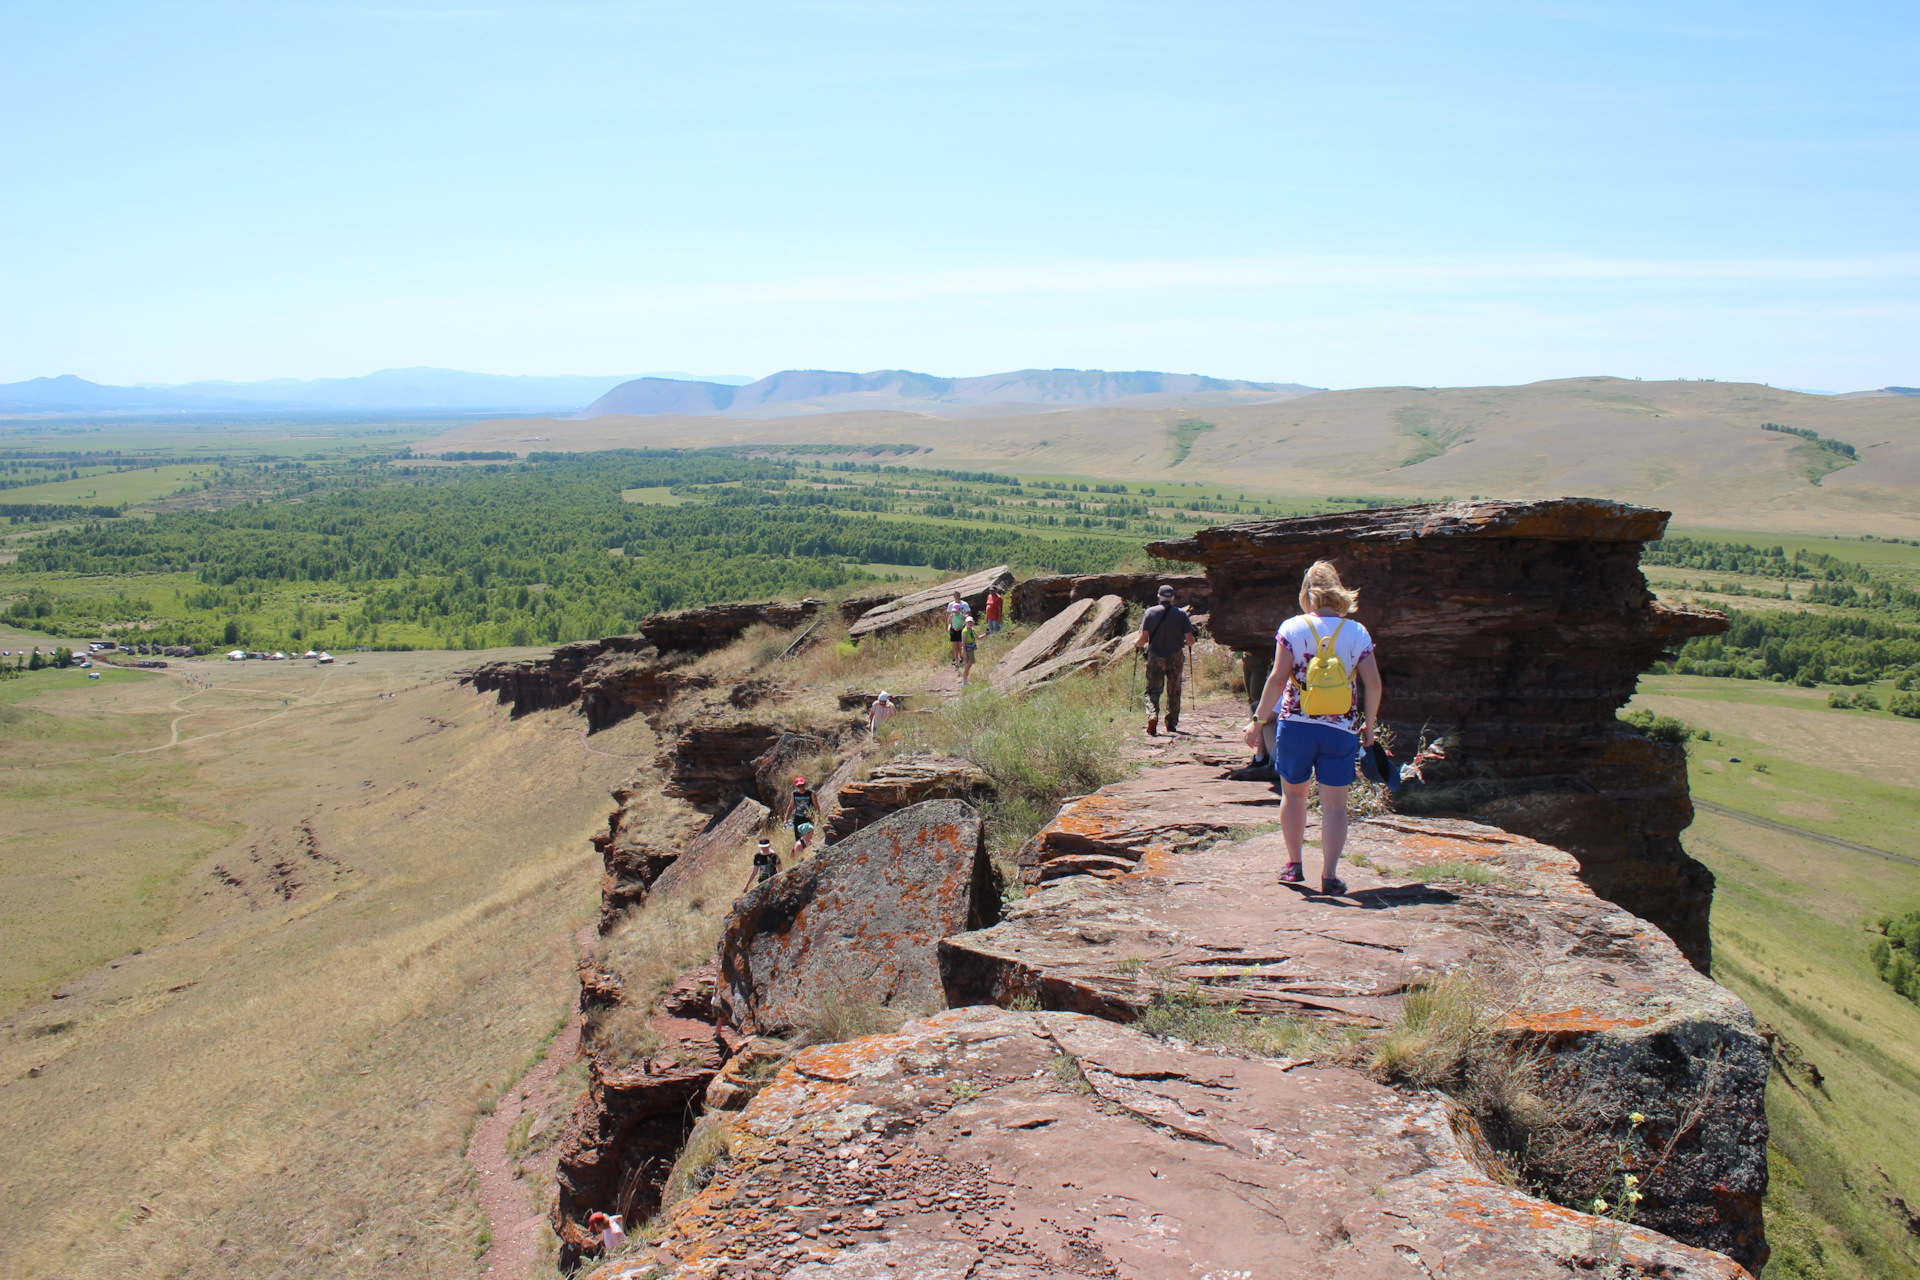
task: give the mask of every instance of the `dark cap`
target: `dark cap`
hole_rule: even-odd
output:
[[[1158,598],[1163,599],[1169,599],[1173,598],[1175,594],[1175,590],[1173,586],[1169,584],[1162,584],[1158,589]]]

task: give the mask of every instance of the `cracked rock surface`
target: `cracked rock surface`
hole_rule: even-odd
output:
[[[599,1268],[593,1280],[623,1277],[849,1280],[882,1276],[979,1280],[1039,1280],[1044,1277],[1285,1277],[1399,1280],[1425,1276],[1552,1277],[1602,1274],[1728,1280],[1747,1274],[1725,1257],[1640,1229],[1551,1206],[1484,1178],[1465,1157],[1443,1101],[1399,1094],[1349,1069],[1296,1061],[1243,1059],[1151,1038],[1088,1016],[971,1007],[908,1024],[900,1033],[803,1051],[741,1112],[725,1121],[730,1154],[705,1188],[661,1215],[653,1243]]]

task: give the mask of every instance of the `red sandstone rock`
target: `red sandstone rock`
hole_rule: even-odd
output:
[[[1478,823],[1390,816],[1355,824],[1347,848],[1379,867],[1342,866],[1351,893],[1338,900],[1276,882],[1286,853],[1278,832],[1221,839],[1278,818],[1270,787],[1226,780],[1203,765],[1181,764],[1144,768],[1138,777],[1072,803],[1020,852],[1024,878],[1047,887],[1007,907],[998,925],[941,942],[941,964],[950,1005],[1020,1000],[1128,1022],[1167,991],[1192,985],[1207,998],[1259,1015],[1286,1014],[1369,1026],[1393,1021],[1408,987],[1463,969],[1479,973],[1501,1002],[1499,1015],[1516,1045],[1545,1049],[1542,1092],[1592,1121],[1585,1145],[1536,1151],[1525,1175],[1566,1199],[1593,1195],[1582,1160],[1634,1135],[1625,1118],[1635,1110],[1648,1116],[1626,1170],[1643,1178],[1640,1222],[1757,1267],[1767,1256],[1759,1205],[1766,1188],[1764,1090],[1769,1060],[1750,1013],[1733,995],[1694,971],[1663,933],[1593,895],[1570,854]],[[1413,872],[1442,862],[1478,866],[1500,878],[1494,884],[1420,883]],[[1672,1155],[1660,1163],[1650,1153],[1671,1138]]]
[[[1067,647],[1075,632],[1097,605],[1094,600],[1078,600],[1071,603],[1024,638],[996,662],[989,677],[996,686],[1002,686],[1025,668],[1051,659]]]
[[[1011,569],[1003,565],[901,596],[868,610],[850,625],[848,635],[854,638],[903,630],[918,626],[944,622],[946,607],[956,590],[974,611],[974,617],[984,620],[985,595],[990,587],[997,586],[1004,591],[1014,581]]]
[[[832,786],[832,800],[823,797],[827,815],[824,825],[831,841],[836,843],[892,813],[934,799],[955,799],[977,804],[993,793],[992,783],[984,772],[968,761],[947,757],[911,754],[892,757],[871,766],[864,778],[853,776],[858,767]]]
[[[843,622],[850,623],[856,620],[863,614],[880,606],[888,604],[900,598],[901,592],[889,591],[849,597],[840,602],[839,611]]]
[[[1402,811],[1469,812],[1569,849],[1594,891],[1661,925],[1704,972],[1712,875],[1683,851],[1677,835],[1691,820],[1683,751],[1625,733],[1615,719],[1643,671],[1686,636],[1724,630],[1724,617],[1663,610],[1655,604],[1638,567],[1641,545],[1662,535],[1669,514],[1598,499],[1560,499],[1533,503],[1443,504],[1249,523],[1200,531],[1189,539],[1151,544],[1153,554],[1205,564],[1212,602],[1209,630],[1222,643],[1248,653],[1249,697],[1256,696],[1270,664],[1277,625],[1296,612],[1301,573],[1315,559],[1331,558],[1362,596],[1357,617],[1374,634],[1385,695],[1382,712],[1406,756],[1425,734],[1446,739],[1446,760],[1427,769],[1429,785],[1408,787],[1397,802]]]
[[[1206,577],[1200,574],[1144,573],[1037,576],[1017,584],[1009,600],[1009,620],[1022,623],[1038,623],[1052,617],[1073,600],[1114,594],[1135,605],[1150,606],[1156,602],[1159,585],[1175,586],[1177,604],[1191,613],[1208,611],[1210,601]]]
[[[1581,1277],[1587,1255],[1627,1274],[1685,1280],[1738,1280],[1747,1274],[1725,1257],[1657,1234],[1555,1207],[1491,1180],[1472,1164],[1441,1099],[1396,1093],[1347,1068],[1237,1058],[1171,1043],[1078,1015],[968,1008],[909,1024],[899,1034],[801,1051],[740,1114],[725,1121],[729,1155],[704,1191],[666,1212],[650,1245],[596,1272],[594,1280],[664,1268],[661,1280],[779,1276],[802,1280],[1118,1277],[1164,1280],[1260,1275],[1316,1280],[1411,1280],[1440,1276]]]
[[[723,858],[765,829],[771,817],[771,810],[751,798],[742,798],[724,818],[710,826],[686,844],[683,850],[663,867],[653,885],[654,892],[667,892],[704,874],[717,859]]]
[[[710,967],[674,983],[647,1024],[662,1042],[659,1050],[635,1062],[610,1068],[599,1054],[588,1053],[589,1089],[577,1104],[559,1144],[556,1197],[549,1216],[554,1230],[570,1253],[593,1244],[583,1224],[593,1210],[622,1214],[637,1224],[658,1207],[661,1185],[692,1124],[691,1106],[702,1098],[729,1054],[727,1040],[711,1021],[679,1016],[669,1010],[710,1010],[714,978]]]
[[[934,943],[985,918],[989,872],[982,821],[973,806],[957,800],[934,800],[894,813],[743,895],[734,905],[721,946],[722,1010],[729,1024],[742,1030],[774,1035],[802,1026],[824,997],[910,1010],[939,1006],[941,987]]]
[[[641,622],[639,630],[646,640],[663,651],[703,653],[721,649],[737,640],[752,626],[764,624],[778,630],[788,630],[815,616],[823,605],[820,600],[809,598],[796,603],[778,601],[718,604],[683,611],[653,615]]]

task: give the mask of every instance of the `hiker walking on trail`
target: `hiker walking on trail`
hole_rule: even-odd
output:
[[[1162,689],[1166,694],[1166,728],[1169,733],[1176,732],[1182,708],[1182,679],[1197,631],[1187,613],[1174,603],[1174,587],[1162,584],[1157,591],[1158,603],[1146,611],[1135,644],[1136,650],[1147,650],[1145,697],[1148,711],[1146,734],[1157,735]]]
[[[882,690],[870,707],[868,715],[870,737],[877,737],[879,728],[896,712],[897,708],[888,691]]]
[[[752,863],[752,868],[745,889],[750,890],[774,877],[779,871],[779,859],[773,848],[770,838],[762,837],[759,841]]]
[[[820,806],[817,796],[803,776],[796,776],[793,781],[791,812],[791,822],[794,838],[792,854],[797,859],[807,847],[815,830],[816,814]]]
[[[971,673],[976,657],[978,637],[974,619],[970,616],[963,621],[962,638],[964,658],[962,670],[962,686],[969,684]]]
[[[1002,629],[1004,602],[1004,593],[996,586],[991,586],[987,592],[984,612],[987,634],[992,635]]]
[[[955,591],[946,608],[949,618],[949,638],[951,647],[950,664],[956,668],[961,665],[963,656],[961,632],[966,618],[971,613],[960,592]]]
[[[1323,860],[1321,886],[1323,894],[1340,895],[1348,890],[1335,873],[1347,833],[1347,792],[1354,779],[1359,748],[1373,743],[1382,691],[1371,635],[1350,615],[1357,606],[1358,592],[1344,587],[1332,563],[1319,560],[1305,572],[1299,599],[1301,613],[1283,623],[1277,631],[1274,664],[1255,710],[1282,786],[1281,828],[1289,860],[1280,877],[1283,884],[1304,882],[1302,859],[1310,778],[1319,781]],[[1356,696],[1356,680],[1364,689],[1364,699]]]

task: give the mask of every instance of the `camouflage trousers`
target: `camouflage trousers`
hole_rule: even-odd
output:
[[[1166,722],[1169,728],[1177,724],[1182,709],[1182,685],[1184,670],[1184,650],[1165,658],[1150,651],[1147,652],[1145,696],[1149,713],[1158,718],[1163,688],[1166,696]]]

